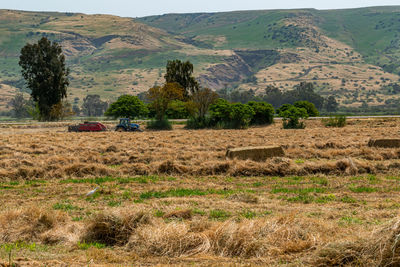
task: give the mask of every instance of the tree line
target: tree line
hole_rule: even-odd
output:
[[[28,44],[22,48],[19,63],[22,69],[22,74],[31,92],[31,100],[24,100],[22,94],[17,94],[10,103],[17,118],[28,115],[39,120],[58,120],[70,115],[82,113],[87,116],[99,116],[104,115],[116,118],[120,117],[139,118],[149,117],[154,119],[149,123],[148,128],[159,129],[171,129],[169,118],[189,118],[187,127],[192,128],[217,127],[224,128],[243,128],[253,124],[268,124],[272,122],[276,108],[280,115],[286,115],[289,119],[289,113],[299,114],[299,118],[313,116],[310,112],[309,103],[313,106],[315,110],[323,108],[330,112],[336,111],[338,105],[334,97],[324,99],[315,92],[313,84],[302,82],[292,90],[284,92],[273,86],[268,86],[264,93],[256,95],[253,91],[233,91],[223,90],[215,92],[208,88],[202,87],[193,76],[194,66],[189,61],[183,62],[179,60],[168,61],[166,66],[165,83],[159,86],[154,86],[138,96],[128,95],[120,96],[116,102],[110,104],[101,100],[100,95],[88,95],[83,100],[83,104],[80,109],[76,104],[72,105],[66,101],[69,69],[65,65],[65,58],[62,52],[60,45],[44,37],[35,44]]]

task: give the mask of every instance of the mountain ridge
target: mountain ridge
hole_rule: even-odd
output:
[[[6,109],[7,101],[18,91],[27,92],[20,77],[18,63],[19,50],[28,42],[32,42],[43,36],[61,43],[71,71],[70,102],[80,104],[86,94],[99,94],[110,102],[123,93],[137,94],[146,90],[153,85],[162,83],[166,61],[173,59],[190,60],[195,66],[195,74],[203,85],[216,89],[228,88],[261,92],[270,84],[284,90],[290,89],[296,84],[303,81],[314,82],[321,95],[335,95],[344,106],[356,106],[366,103],[370,105],[382,105],[388,101],[397,101],[398,97],[392,85],[400,80],[400,6],[386,7],[371,7],[355,9],[327,10],[308,9],[243,11],[176,14],[169,14],[139,18],[118,17],[110,15],[73,13],[0,10],[0,54],[3,59],[0,66],[0,109]]]

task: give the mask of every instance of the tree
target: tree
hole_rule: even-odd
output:
[[[281,115],[283,119],[283,128],[286,129],[301,129],[305,128],[305,127],[304,123],[299,121],[299,119],[304,119],[308,118],[308,114],[306,109],[302,108],[298,108],[292,105],[290,107],[281,113]]]
[[[69,117],[75,114],[73,111],[71,104],[65,100],[63,100],[58,103],[52,106],[50,113],[50,117],[55,119],[57,120],[61,120],[65,118]]]
[[[121,117],[125,118],[129,118],[133,119],[139,117],[147,115],[148,111],[146,106],[145,105],[137,96],[129,95],[123,95],[119,97],[117,101],[111,104],[110,106],[104,114],[107,116],[117,118]]]
[[[225,128],[231,128],[235,129],[248,127],[252,119],[255,114],[254,110],[248,104],[234,103],[232,104],[225,100],[220,98],[215,103],[210,106],[210,126],[215,126]]]
[[[263,98],[264,101],[268,103],[270,103],[276,108],[280,107],[284,102],[285,100],[284,95],[277,87],[270,85],[268,85],[265,90],[265,95]]]
[[[165,79],[167,84],[172,83],[179,83],[184,90],[184,99],[188,99],[189,95],[194,93],[199,90],[199,85],[195,78],[192,76],[193,72],[193,65],[189,61],[183,62],[179,60],[167,61]]]
[[[259,125],[270,124],[273,122],[274,113],[274,109],[272,105],[268,103],[264,102],[259,102],[251,101],[247,103],[254,111],[254,115],[251,121],[251,124],[255,124]]]
[[[108,103],[104,101],[102,101],[99,95],[88,95],[84,98],[82,108],[83,115],[91,117],[93,116],[97,117],[98,116],[102,116],[107,109],[108,107]]]
[[[276,110],[276,112],[281,118],[283,113],[283,112],[289,109],[292,105],[290,104],[283,104],[280,108]]]
[[[294,90],[288,92],[290,101],[286,103],[293,103],[296,101],[308,101],[314,104],[317,109],[321,109],[323,107],[324,99],[324,98],[314,92],[314,87],[313,83],[303,82],[299,83],[301,84],[295,86]]]
[[[21,49],[21,53],[19,63],[22,69],[22,75],[26,81],[29,89],[32,91],[31,95],[34,101],[38,103],[38,106],[41,120],[54,120],[58,118],[52,117],[51,111],[53,106],[60,103],[63,99],[67,97],[67,87],[69,84],[68,76],[69,72],[65,65],[65,58],[62,52],[62,48],[58,43],[49,41],[45,36],[36,43],[38,44],[27,44]]]
[[[248,127],[252,119],[255,114],[254,110],[249,105],[240,103],[233,103],[231,105],[230,122],[228,127],[231,128],[235,129],[246,128]]]
[[[169,119],[186,119],[190,116],[190,112],[192,111],[189,110],[190,106],[189,105],[188,106],[189,102],[184,102],[180,100],[172,100],[169,104],[167,109],[166,114]]]
[[[180,84],[176,83],[167,83],[162,86],[155,86],[149,89],[147,97],[151,102],[152,100],[151,106],[155,109],[156,115],[156,121],[160,121],[164,120],[168,107],[171,101],[176,100],[183,100],[184,96],[184,88]]]
[[[11,105],[12,113],[13,117],[18,118],[22,118],[30,116],[27,110],[27,102],[24,98],[23,94],[21,93],[17,93],[11,100],[9,103],[10,107]]]
[[[329,96],[326,101],[325,106],[325,107],[328,112],[336,112],[338,109],[339,104],[337,102],[335,97],[333,96]]]
[[[197,110],[197,116],[200,118],[204,118],[209,109],[210,105],[215,103],[216,102],[218,98],[218,94],[210,89],[208,88],[201,88],[191,96]]]
[[[319,116],[319,112],[313,103],[306,101],[298,101],[294,103],[294,106],[298,108],[304,108],[306,110],[309,117],[315,117]]]
[[[231,105],[227,100],[220,98],[213,104],[209,106],[210,114],[211,124],[214,125],[221,123],[229,122],[231,110]]]

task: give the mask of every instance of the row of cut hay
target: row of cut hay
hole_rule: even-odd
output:
[[[196,165],[187,166],[182,162],[170,160],[162,162],[153,162],[149,164],[141,163],[122,164],[115,167],[101,164],[87,163],[61,164],[38,164],[33,166],[25,165],[9,169],[0,168],[0,177],[10,180],[17,179],[30,179],[43,178],[47,179],[56,178],[78,177],[121,176],[151,175],[155,174],[160,175],[186,175],[199,176],[218,175],[241,176],[288,176],[295,175],[302,176],[319,174],[330,175],[351,175],[371,173],[384,173],[397,172],[400,167],[400,163],[395,161],[387,162],[371,162],[347,158],[335,161],[313,161],[297,164],[293,160],[286,158],[275,158],[264,162],[242,161],[237,160],[227,161],[206,161]]]
[[[236,221],[232,220],[224,222],[210,222],[206,220],[180,221],[174,220],[168,224],[163,219],[151,217],[148,212],[138,211],[117,211],[107,214],[101,213],[94,216],[91,220],[84,222],[82,227],[75,226],[63,216],[53,212],[45,212],[38,209],[31,211],[26,211],[7,212],[0,214],[0,243],[23,241],[50,244],[61,242],[72,245],[78,242],[96,242],[112,246],[125,246],[127,250],[133,251],[143,257],[152,256],[178,257],[202,254],[225,257],[257,258],[304,252],[318,246],[321,241],[320,233],[326,233],[330,229],[311,219],[299,220],[292,217],[283,217],[279,219],[268,220],[264,219]]]
[[[317,254],[312,263],[318,266],[396,266],[400,266],[400,220],[397,218],[384,226],[379,228],[369,236],[357,239],[353,241],[341,242],[336,242],[330,243],[318,249]]]
[[[35,208],[4,212],[0,215],[0,243],[23,241],[51,244],[61,242],[72,245],[79,241],[84,242],[97,242],[112,246],[124,246],[128,251],[132,251],[143,257],[182,257],[198,255],[206,255],[237,258],[272,258],[285,255],[304,256],[308,255],[310,264],[321,266],[400,266],[400,221],[397,219],[378,229],[369,235],[362,238],[355,237],[346,241],[327,243],[335,238],[335,226],[308,218],[297,218],[293,216],[287,216],[274,219],[262,219],[235,221],[231,220],[224,222],[212,222],[204,220],[174,221],[167,223],[163,219],[151,217],[148,212],[119,210],[112,213],[101,213],[96,215],[90,220],[77,225],[69,221],[66,215],[54,211],[48,212]]]

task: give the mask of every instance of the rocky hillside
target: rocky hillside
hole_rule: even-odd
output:
[[[375,7],[359,9],[320,11],[316,10],[288,10],[250,11],[219,13],[173,14],[135,19],[104,15],[92,15],[65,13],[47,13],[0,10],[0,109],[5,109],[8,99],[18,91],[27,91],[19,73],[18,60],[19,52],[25,43],[35,41],[43,35],[62,44],[71,71],[70,102],[81,103],[84,95],[98,93],[105,99],[113,100],[123,93],[140,93],[154,84],[163,82],[163,72],[167,60],[172,59],[190,60],[195,66],[196,75],[203,85],[214,89],[233,88],[262,92],[267,85],[274,85],[286,91],[302,81],[313,81],[322,95],[337,95],[342,105],[357,106],[365,102],[371,105],[383,105],[397,100],[400,68],[400,7]]]

